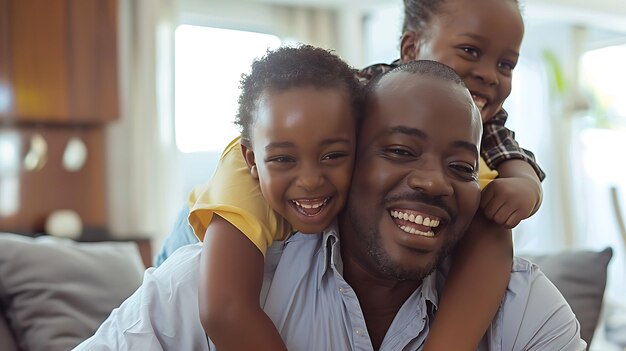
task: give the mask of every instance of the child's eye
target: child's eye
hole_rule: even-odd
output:
[[[478,58],[480,55],[480,51],[476,48],[469,46],[462,46],[461,49],[466,54],[475,58]]]
[[[322,161],[333,160],[344,158],[348,156],[348,154],[344,152],[332,152],[327,154],[326,154],[322,157]]]
[[[267,162],[282,163],[286,163],[295,162],[295,159],[291,157],[287,156],[276,156],[278,157],[274,157],[267,160]]]
[[[515,68],[515,64],[511,62],[507,61],[501,61],[498,65],[498,67],[507,73],[511,73],[514,69]]]

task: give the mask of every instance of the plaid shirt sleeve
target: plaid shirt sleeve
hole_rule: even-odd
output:
[[[379,75],[381,75],[391,70],[397,66],[399,61],[397,60],[389,64],[382,64],[382,63],[370,65],[360,70],[355,70],[355,75],[359,80],[363,84],[367,84],[370,80]]]
[[[505,127],[505,123],[508,117],[507,112],[502,108],[493,118],[483,125],[483,132],[481,148],[481,155],[489,167],[496,170],[502,162],[512,159],[520,159],[530,164],[535,171],[541,182],[545,179],[545,174],[536,161],[533,153],[525,149],[521,148],[515,138],[514,132]]]

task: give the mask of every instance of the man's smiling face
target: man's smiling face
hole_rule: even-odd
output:
[[[368,111],[358,139],[357,157],[347,212],[341,221],[342,242],[344,259],[352,260],[381,278],[399,280],[420,280],[433,270],[462,236],[478,208],[480,192],[477,180],[479,149],[482,127],[479,114],[467,89],[457,83],[439,78],[406,72],[394,72],[383,77],[368,102]]]

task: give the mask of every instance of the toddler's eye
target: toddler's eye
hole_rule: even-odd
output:
[[[480,55],[480,51],[477,49],[473,47],[468,46],[464,46],[460,48],[467,54],[475,58],[478,58]]]
[[[284,163],[295,162],[295,159],[291,158],[293,157],[283,156],[278,156],[267,160],[267,162]]]
[[[507,61],[503,61],[498,64],[498,67],[508,73],[512,72],[514,70],[515,66],[515,64]]]
[[[347,154],[343,152],[333,152],[323,156],[322,160],[329,160],[341,158],[347,156]]]

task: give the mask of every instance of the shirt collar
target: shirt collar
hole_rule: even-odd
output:
[[[323,255],[324,259],[319,276],[319,280],[334,266],[339,273],[343,275],[343,262],[341,258],[340,239],[338,225],[336,219],[322,234],[322,241],[321,250],[323,250]],[[421,289],[421,294],[425,300],[433,304],[435,311],[438,307],[438,282],[442,283],[445,278],[443,274],[439,268],[423,279],[421,286],[414,292],[418,294]],[[446,266],[446,260],[443,265]]]
[[[339,240],[338,224],[336,219],[322,234],[322,242],[321,249],[323,252],[324,261],[323,261],[321,274],[319,275],[320,280],[331,267],[335,266],[340,273],[343,273],[343,266],[341,258]]]

